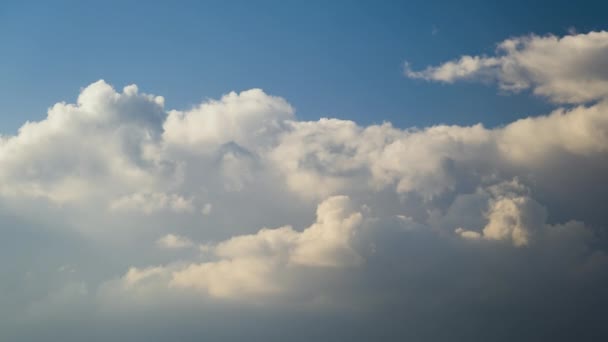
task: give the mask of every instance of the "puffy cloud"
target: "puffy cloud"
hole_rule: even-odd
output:
[[[413,71],[406,62],[405,72],[408,77],[450,83],[460,80],[473,80],[497,82],[502,90],[519,91],[531,88],[534,94],[546,97],[555,103],[581,103],[606,98],[608,94],[608,80],[606,56],[608,52],[608,32],[601,31],[582,34],[573,34],[561,37],[551,35],[545,36],[532,35],[508,39],[498,44],[496,56],[462,56],[457,60],[447,62],[438,66],[432,66],[420,71]]]
[[[604,134],[608,128],[608,102],[604,100],[591,106],[578,106],[568,110],[558,109],[546,116],[532,117],[518,120],[497,131],[499,135],[498,144],[501,151],[512,163],[540,166],[553,158],[560,158],[565,154],[580,155],[588,157],[605,153],[608,149],[608,137]]]
[[[148,287],[152,281],[173,289],[193,289],[202,291],[212,297],[225,298],[254,298],[253,296],[266,296],[303,290],[301,285],[296,287],[293,280],[303,268],[348,268],[358,266],[364,261],[356,248],[357,233],[362,233],[363,219],[361,212],[355,210],[354,203],[346,196],[329,197],[318,206],[316,222],[299,233],[290,226],[271,229],[264,228],[254,234],[236,236],[213,245],[204,245],[203,251],[207,254],[211,253],[216,260],[199,263],[182,263],[142,268],[131,267],[121,279],[122,289],[136,292],[139,286]],[[157,241],[165,248],[179,248],[191,246],[192,240],[170,234]]]
[[[454,181],[449,174],[451,159],[460,158],[464,160],[474,159],[478,154],[491,154],[493,149],[491,133],[480,125],[469,127],[447,126],[436,126],[421,130],[401,130],[393,128],[390,124],[376,125],[363,128],[350,121],[331,119],[322,119],[316,122],[299,122],[293,124],[293,128],[282,136],[280,144],[271,152],[271,157],[285,176],[288,185],[295,191],[307,197],[320,197],[355,190],[381,189],[395,184],[398,192],[417,192],[426,197],[433,197],[453,186]]]
[[[87,196],[96,196],[118,188],[128,189],[151,186],[155,172],[163,172],[163,167],[157,164],[156,144],[160,136],[166,115],[163,106],[163,98],[139,93],[135,85],[125,87],[122,93],[118,93],[104,81],[98,81],[83,89],[76,104],[59,103],[50,108],[46,119],[39,122],[28,122],[19,129],[18,135],[0,139],[0,181],[5,185],[0,190],[5,195],[24,195],[48,198],[56,202],[77,201]]]
[[[140,269],[133,267],[128,270],[128,272],[123,276],[124,282],[127,286],[132,286],[152,278],[163,275],[166,271],[161,267],[149,267],[142,269]]]
[[[224,96],[219,100],[210,100],[189,111],[171,111],[164,124],[164,139],[170,143],[204,150],[210,146],[216,146],[231,142],[247,146],[270,143],[274,134],[281,131],[286,120],[293,119],[294,110],[284,99],[267,95],[260,89],[251,89],[240,93],[232,92]]]
[[[121,94],[101,80],[84,89],[76,104],[59,104],[50,109],[48,119],[24,125],[16,136],[4,137],[0,145],[0,154],[4,167],[0,172],[5,184],[1,190],[7,202],[41,196],[60,203],[77,203],[82,208],[106,205],[112,212],[155,213],[192,213],[199,210],[206,215],[211,211],[210,199],[214,202],[214,213],[225,213],[223,207],[247,198],[254,201],[272,184],[268,199],[256,202],[251,215],[257,217],[273,216],[272,208],[289,210],[289,200],[313,206],[331,196],[345,194],[355,199],[367,198],[370,205],[391,209],[391,214],[411,216],[421,223],[450,207],[451,200],[469,192],[518,177],[520,181],[533,189],[542,202],[549,202],[549,217],[553,200],[572,211],[571,218],[582,219],[575,209],[594,206],[595,199],[578,198],[573,200],[552,177],[576,172],[575,160],[595,172],[591,178],[570,180],[582,188],[598,188],[603,163],[598,162],[606,152],[606,102],[555,111],[547,116],[521,119],[503,127],[488,129],[482,126],[435,126],[423,129],[397,129],[387,123],[362,127],[351,121],[328,119],[307,122],[294,120],[292,107],[283,99],[267,95],[260,90],[231,93],[217,101],[209,100],[189,112],[164,112],[162,98],[139,93],[136,86],[127,86]],[[526,228],[505,228],[504,221],[516,221],[520,211],[531,202],[527,196],[494,198],[493,209],[485,212],[491,223],[482,232],[486,238],[508,236],[526,245]],[[381,202],[380,195],[388,192],[407,205],[401,207]],[[301,247],[297,255],[322,254],[322,250]],[[199,223],[193,218],[190,222],[179,221],[192,229]],[[549,177],[542,176],[556,169],[562,170]],[[245,219],[235,224],[252,226]],[[246,205],[241,205],[239,214],[245,214]],[[69,152],[64,147],[67,142],[73,147]],[[449,230],[467,226],[454,225]]]
[[[546,217],[545,209],[541,205],[526,194],[526,188],[514,180],[515,181],[498,184],[490,187],[486,190],[490,195],[487,212],[485,214],[487,222],[481,233],[474,231],[466,230],[460,227],[455,230],[456,233],[467,239],[478,239],[482,237],[491,240],[505,240],[510,241],[516,246],[525,246],[529,244],[535,231],[541,229],[545,223]]]
[[[479,232],[467,230],[461,227],[455,229],[455,233],[461,236],[466,239],[475,240],[480,239],[482,236]]]
[[[0,226],[15,244],[1,250],[0,276],[13,282],[0,284],[1,307],[31,307],[47,313],[71,297],[88,305],[67,305],[78,318],[83,311],[148,319],[151,313],[169,312],[192,318],[211,312],[223,312],[217,320],[228,332],[236,311],[255,310],[256,317],[266,314],[269,322],[283,315],[334,313],[333,319],[308,326],[332,327],[336,320],[348,318],[355,334],[374,340],[400,323],[409,322],[394,335],[427,340],[495,340],[478,326],[503,327],[511,339],[542,340],[551,326],[522,326],[503,318],[514,315],[526,320],[541,316],[554,323],[585,318],[597,330],[592,320],[608,298],[603,288],[606,280],[605,201],[608,158],[608,108],[601,85],[601,71],[590,78],[590,85],[571,90],[580,79],[568,73],[598,67],[592,63],[567,69],[581,57],[595,61],[604,32],[577,36],[516,38],[513,49],[503,42],[496,57],[467,57],[439,71],[431,69],[412,75],[449,82],[463,78],[496,80],[504,89],[528,88],[557,102],[597,102],[554,111],[544,116],[521,119],[501,127],[440,125],[424,128],[399,129],[389,124],[363,126],[351,121],[327,118],[316,121],[298,121],[288,101],[257,89],[229,94],[185,111],[165,110],[163,98],[140,93],[136,86],[127,86],[120,92],[101,80],[83,89],[76,104],[59,103],[51,108],[45,120],[25,124],[16,135],[0,137]],[[531,72],[534,61],[549,50],[557,57],[546,71]],[[0,310],[4,324],[14,330],[16,318]],[[42,273],[67,264],[73,265],[74,272]],[[572,44],[580,44],[577,55],[568,52]],[[23,249],[42,254],[34,260]],[[158,247],[176,249],[171,253],[159,251]],[[439,326],[451,334],[438,336]],[[21,273],[39,277],[35,282]],[[593,47],[587,40],[599,40]]]
[[[173,272],[170,285],[174,287],[196,288],[205,291],[211,296],[224,297],[271,294],[287,290],[286,286],[280,284],[280,279],[284,274],[292,272],[294,267],[300,266],[319,267],[338,267],[355,266],[361,262],[361,258],[353,248],[353,240],[362,223],[362,216],[360,212],[354,211],[353,204],[347,196],[329,197],[318,206],[316,222],[301,232],[297,232],[290,226],[273,229],[262,229],[255,234],[237,236],[213,246],[207,246],[206,250],[212,252],[220,260],[188,265]]]

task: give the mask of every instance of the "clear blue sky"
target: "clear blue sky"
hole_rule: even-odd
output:
[[[510,36],[532,33],[564,34],[571,26],[582,32],[608,28],[606,1],[590,1],[585,7],[569,1],[511,1],[496,5],[483,1],[364,1],[183,1],[179,2],[95,1],[1,1],[0,9],[0,132],[11,135],[25,120],[36,120],[46,116],[46,108],[59,101],[74,101],[80,87],[102,78],[119,88],[132,83],[138,84],[143,91],[165,96],[168,108],[184,109],[206,98],[216,98],[226,92],[259,87],[272,94],[282,96],[295,106],[299,119],[314,119],[325,116],[352,119],[362,124],[389,121],[401,127],[448,123],[470,124],[480,122],[492,126],[512,121],[516,117],[546,112],[550,107],[542,100],[528,95],[499,95],[493,87],[470,83],[454,87],[408,79],[403,76],[402,67],[405,60],[419,68],[467,54],[492,53],[496,43]]]

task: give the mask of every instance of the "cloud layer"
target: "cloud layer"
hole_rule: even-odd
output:
[[[256,89],[231,93],[184,111],[166,110],[163,97],[140,93],[134,84],[118,91],[103,80],[83,88],[75,104],[59,103],[50,108],[46,120],[25,123],[16,135],[0,137],[0,222],[6,241],[16,242],[3,249],[2,278],[11,280],[3,284],[0,332],[12,340],[38,339],[48,333],[63,340],[78,340],[95,328],[100,341],[128,337],[133,340],[202,339],[241,340],[246,337],[269,340],[351,339],[368,340],[552,340],[607,336],[600,319],[608,301],[605,204],[608,185],[608,76],[601,69],[608,41],[605,31],[580,35],[512,38],[499,44],[497,57],[469,57],[419,71],[407,70],[408,76],[451,83],[463,79],[495,81],[506,90],[529,89],[558,103],[579,104],[495,128],[473,125],[399,129],[388,123],[363,127],[351,121],[326,118],[315,121],[299,121],[287,100]],[[71,335],[61,333],[76,318],[81,324]],[[253,316],[260,324],[246,324]]]

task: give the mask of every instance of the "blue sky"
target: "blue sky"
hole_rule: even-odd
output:
[[[73,95],[82,87],[101,78],[118,87],[136,82],[145,92],[165,95],[168,108],[186,109],[206,98],[215,98],[224,93],[257,87],[286,98],[296,107],[298,118],[340,117],[366,124],[390,121],[399,127],[424,126],[440,123],[470,124],[480,122],[490,126],[507,123],[518,117],[546,112],[548,107],[544,101],[524,94],[504,96],[488,86],[467,84],[456,87],[425,83],[403,77],[402,67],[405,60],[419,68],[466,54],[491,54],[497,42],[512,36],[530,34],[565,34],[570,27],[582,32],[605,28],[605,1],[587,1],[584,7],[572,1],[512,1],[494,5],[483,1],[446,2],[428,1],[328,1],[183,1],[176,3],[154,1],[144,4],[134,1],[58,1],[54,2],[4,1],[0,6],[0,111],[0,132],[13,133],[24,121],[43,118],[49,106],[56,102],[74,100]]]

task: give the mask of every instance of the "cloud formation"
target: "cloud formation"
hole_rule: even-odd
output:
[[[557,37],[553,35],[541,36],[533,35],[510,38],[498,44],[495,56],[464,56],[437,66],[431,66],[419,71],[414,70],[406,63],[405,75],[412,78],[449,83],[461,80],[496,82],[502,90],[517,92],[530,88],[534,94],[545,97],[556,103],[564,103],[577,104],[606,98],[608,94],[608,67],[606,59],[608,52],[608,32],[601,31]]]
[[[157,245],[162,248],[171,249],[178,249],[192,247],[194,243],[189,239],[185,237],[173,234],[167,234],[157,240]]]
[[[78,318],[84,327],[98,326],[101,340],[133,336],[133,340],[165,340],[179,335],[234,340],[246,338],[308,340],[333,332],[336,339],[376,340],[391,337],[418,340],[545,340],[556,336],[567,339],[607,335],[600,314],[608,303],[606,237],[608,217],[603,209],[608,189],[608,97],[603,87],[608,77],[599,70],[605,32],[578,35],[514,38],[501,43],[497,57],[469,57],[418,72],[408,71],[410,77],[449,82],[464,79],[488,79],[509,90],[529,89],[556,102],[579,104],[543,115],[518,120],[501,127],[440,125],[424,128],[399,129],[389,124],[362,126],[352,121],[326,118],[315,121],[299,121],[288,101],[258,89],[234,92],[184,111],[165,109],[163,97],[140,93],[134,84],[118,91],[102,80],[83,88],[75,104],[54,104],[43,121],[26,123],[16,135],[0,137],[0,225],[7,240],[16,243],[3,249],[3,260],[18,260],[18,265],[0,262],[3,279],[12,279],[1,287],[0,335],[33,340],[48,333],[48,319],[56,335],[68,323]],[[253,316],[262,323],[233,330],[234,321],[245,322]],[[121,326],[122,321],[136,321],[143,329]],[[41,260],[28,259],[29,251],[40,251]],[[57,338],[79,340],[79,334]]]

